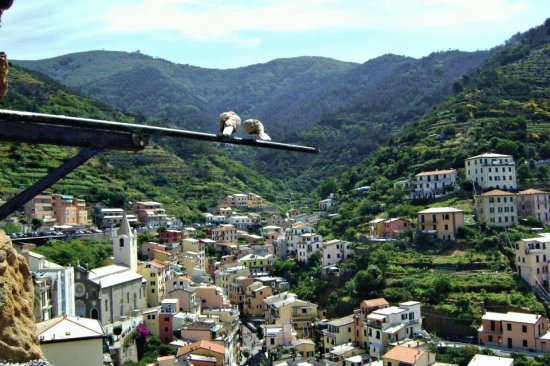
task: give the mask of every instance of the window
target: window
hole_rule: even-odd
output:
[[[523,347],[528,347],[528,341],[527,340],[523,340]]]
[[[511,323],[507,323],[507,329],[508,331],[512,331],[512,324]]]
[[[493,337],[494,336],[490,335],[489,334],[488,339],[489,342],[493,342]]]
[[[274,338],[270,338],[270,344],[273,345],[274,345],[275,341],[274,343],[275,339]]]
[[[522,325],[522,331],[523,333],[527,333],[527,326],[526,325]]]
[[[119,245],[120,247],[124,247],[124,238],[120,238],[119,241]]]

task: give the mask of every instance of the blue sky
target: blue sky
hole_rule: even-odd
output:
[[[40,59],[81,51],[103,49],[107,50],[136,51],[175,62],[210,68],[232,68],[267,62],[273,59],[300,56],[323,56],[345,61],[362,62],[387,53],[421,57],[435,51],[454,49],[469,51],[489,48],[501,44],[512,35],[543,23],[546,17],[550,17],[550,1],[544,0],[289,0],[241,0],[229,1],[207,0],[67,0],[63,1],[43,0],[15,0],[13,7],[4,13],[0,30],[0,49],[13,59]]]

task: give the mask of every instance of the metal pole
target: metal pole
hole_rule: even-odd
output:
[[[319,148],[313,147],[257,140],[238,138],[240,137],[228,138],[212,134],[169,128],[119,122],[63,116],[7,110],[0,109],[0,120],[15,121],[51,125],[74,127],[87,128],[108,131],[128,132],[134,134],[166,136],[180,138],[186,138],[205,141],[242,145],[308,153],[319,153]]]
[[[48,173],[45,177],[41,179],[30,187],[18,194],[0,207],[0,221],[5,219],[9,215],[39,194],[60,180],[75,169],[103,150],[100,148],[83,148],[76,155]]]

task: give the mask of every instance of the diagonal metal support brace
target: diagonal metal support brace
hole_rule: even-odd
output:
[[[9,215],[21,207],[33,198],[63,178],[71,172],[103,150],[104,149],[97,147],[99,148],[83,148],[73,157],[65,162],[60,166],[51,171],[44,177],[30,187],[21,192],[0,207],[0,221],[5,219]]]

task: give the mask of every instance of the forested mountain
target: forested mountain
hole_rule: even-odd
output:
[[[550,181],[550,167],[535,162],[550,158],[550,19],[545,24],[513,37],[506,46],[491,56],[479,69],[464,76],[453,87],[455,94],[401,132],[359,164],[343,174],[334,186],[339,187],[342,196],[347,196],[347,214],[360,222],[383,210],[380,202],[390,202],[400,195],[393,188],[393,182],[410,177],[421,171],[451,168],[463,169],[465,158],[486,152],[493,152],[513,155],[516,161],[520,186],[541,185],[547,189]],[[360,199],[350,193],[353,188],[366,185],[372,186],[370,192]]]
[[[150,117],[160,118],[164,124],[178,123],[188,128],[215,133],[217,115],[224,110],[234,109],[244,118],[253,117],[262,119],[273,139],[321,147],[322,153],[317,157],[271,152],[237,151],[235,155],[268,177],[287,180],[289,176],[297,179],[292,184],[306,191],[311,189],[320,178],[338,173],[358,162],[388,138],[389,133],[415,120],[442,100],[451,92],[452,84],[465,73],[481,64],[490,51],[467,52],[453,51],[434,53],[421,59],[392,55],[385,55],[361,64],[347,63],[319,57],[304,57],[274,60],[268,63],[228,70],[205,69],[187,65],[180,65],[136,53],[95,51],[68,55],[42,61],[17,61],[17,63],[46,74],[67,85],[111,105]]]
[[[108,152],[103,153],[67,176],[52,188],[53,192],[71,194],[85,198],[89,204],[100,204],[106,206],[121,207],[130,200],[157,200],[165,204],[171,214],[184,216],[188,219],[196,218],[200,211],[211,205],[229,192],[255,191],[273,202],[286,194],[284,187],[276,186],[260,174],[229,157],[212,144],[186,140],[170,141],[170,150],[162,147],[168,145],[158,140],[140,153]],[[144,123],[135,116],[120,111],[101,103],[75,94],[65,87],[39,74],[13,66],[10,71],[9,78],[10,87],[7,95],[0,104],[0,108],[58,114],[135,123]],[[59,166],[62,162],[75,154],[76,149],[45,145],[34,146],[0,142],[0,158],[2,169],[0,176],[0,193],[14,192],[31,184],[46,174],[49,169]]]

